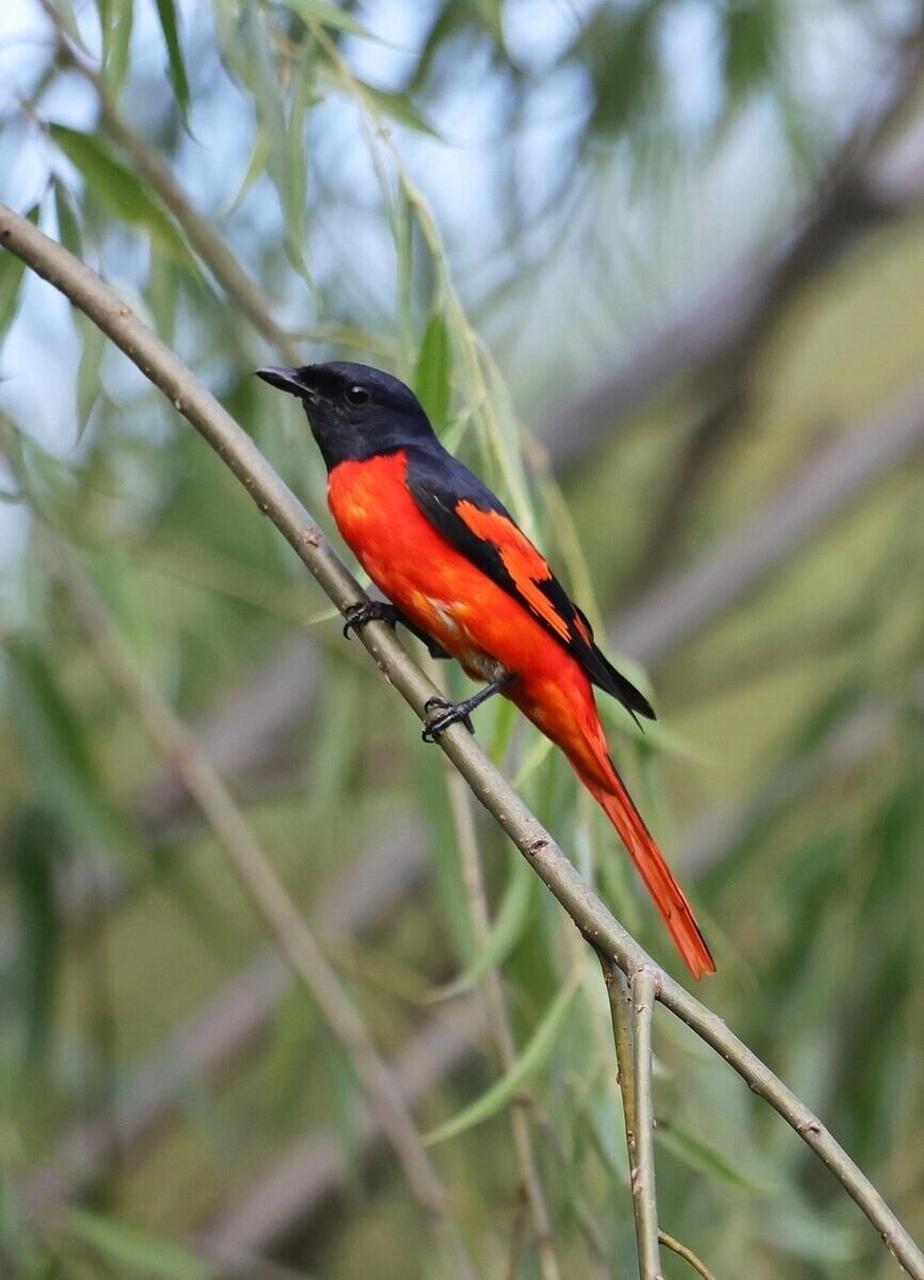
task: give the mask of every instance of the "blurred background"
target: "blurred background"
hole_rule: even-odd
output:
[[[822,1116],[914,1232],[924,1232],[924,471],[924,12],[903,0],[367,0],[341,6],[316,0],[6,0],[0,13],[0,196],[100,272],[225,403],[328,530],[323,469],[299,408],[251,377],[259,364],[353,358],[381,365],[414,383],[447,443],[485,476],[542,546],[660,713],[643,738],[615,705],[603,707],[616,759],[696,904],[720,968],[698,993]],[[182,780],[184,758],[151,740],[125,670],[155,706],[178,716],[225,779],[429,1131],[510,1076],[489,975],[498,968],[514,1046],[532,1066],[519,1088],[560,1275],[633,1277],[636,1266],[620,1107],[601,975],[560,910],[496,831],[449,782],[445,766],[277,533],[171,405],[50,288],[2,255],[0,274],[0,1273],[17,1277],[444,1276],[419,1207],[370,1118],[351,1060],[285,967]],[[899,1272],[866,1219],[806,1148],[707,1048],[661,1012],[655,1026],[660,1221],[722,1278],[892,1277]],[[478,734],[621,920],[680,978],[680,965],[608,828],[558,760],[503,706],[478,711]],[[534,1277],[541,1264],[504,1105],[430,1151],[478,1275]],[[485,938],[465,876],[472,848],[481,856],[492,925]],[[439,671],[453,696],[471,690],[457,671]],[[665,1252],[667,1280],[694,1273]]]

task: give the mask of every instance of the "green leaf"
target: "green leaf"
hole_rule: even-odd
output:
[[[84,53],[89,53],[74,12],[73,0],[56,0],[55,7],[56,18],[72,42]]]
[[[476,8],[484,23],[489,29],[497,42],[502,48],[504,43],[502,17],[502,0],[476,0]]]
[[[227,210],[226,217],[234,213],[243,202],[256,182],[262,177],[267,167],[267,163],[271,148],[270,142],[265,128],[261,126],[257,131],[253,149],[247,169],[238,189]]]
[[[474,1102],[425,1137],[426,1144],[433,1144],[453,1138],[494,1116],[515,1096],[527,1081],[545,1065],[552,1053],[578,988],[577,981],[570,981],[558,994],[524,1050],[504,1076]]]
[[[81,174],[89,190],[101,204],[130,223],[146,230],[154,244],[176,262],[195,271],[196,263],[169,215],[149,193],[138,177],[122,163],[100,138],[59,124],[51,124],[50,131],[56,144]]]
[[[246,54],[246,80],[253,95],[259,133],[267,140],[266,171],[277,192],[285,225],[285,248],[291,264],[307,283],[311,279],[304,253],[305,168],[303,159],[292,167],[296,144],[304,151],[302,122],[307,101],[304,83],[308,75],[311,50],[304,48],[297,74],[296,98],[287,121],[274,59],[274,51],[268,46],[266,34],[256,9],[244,8],[236,40],[236,52]]]
[[[57,177],[52,177],[53,184],[57,224],[60,243],[70,252],[78,257],[82,257],[82,235],[79,221],[73,206],[71,196],[65,184]]]
[[[477,952],[470,963],[458,978],[434,994],[435,999],[448,999],[476,985],[487,972],[503,963],[518,941],[529,917],[538,892],[540,881],[524,858],[517,852],[512,854],[511,872],[499,908],[485,943]]]
[[[13,724],[31,761],[35,777],[41,778],[43,792],[51,808],[87,843],[125,852],[132,847],[130,835],[108,796],[101,776],[91,753],[85,729],[60,687],[51,665],[36,642],[15,635],[6,642],[5,651],[10,678],[8,684]]]
[[[286,137],[287,146],[284,152],[286,236],[290,257],[307,280],[309,275],[304,256],[304,247],[306,239],[306,204],[307,182],[305,119],[309,107],[316,98],[311,54],[307,50],[303,58],[292,99]]]
[[[156,0],[158,14],[168,53],[169,75],[176,99],[184,115],[188,112],[191,100],[190,91],[181,44],[179,39],[177,18],[173,0]]]
[[[779,16],[776,5],[769,0],[762,3],[738,4],[729,6],[725,16],[724,74],[728,92],[734,98],[749,92],[771,77],[779,49]]]
[[[725,1155],[699,1137],[673,1125],[659,1124],[655,1130],[655,1137],[658,1143],[690,1168],[728,1185],[744,1189],[755,1194],[768,1194],[773,1188],[735,1167]]]
[[[365,93],[378,109],[401,124],[432,137],[439,138],[438,132],[407,94],[382,90],[374,87],[367,82],[361,81]]]
[[[428,323],[419,351],[414,380],[418,397],[436,427],[445,425],[449,412],[451,393],[451,348],[445,320],[441,312],[435,312]]]
[[[97,0],[103,44],[103,74],[108,84],[117,95],[123,85],[128,72],[133,18],[133,0]]]
[[[370,39],[377,38],[355,18],[353,14],[326,0],[286,0],[286,7],[302,19],[308,26],[313,21],[318,22],[325,26]]]
[[[54,1006],[59,968],[60,926],[56,902],[54,870],[58,841],[58,829],[46,811],[37,807],[27,807],[20,813],[8,838],[7,853],[20,928],[18,932],[18,968],[22,991],[20,1006],[26,1019],[25,1056],[29,1065],[42,1064],[47,1057],[51,1039]]]
[[[172,1241],[168,1241],[114,1218],[81,1209],[74,1209],[69,1212],[65,1220],[65,1227],[74,1238],[88,1245],[110,1263],[133,1274],[162,1278],[166,1280],[206,1280],[212,1270],[193,1253]]]
[[[100,381],[100,368],[106,345],[106,338],[98,326],[81,315],[77,321],[77,327],[81,336],[82,346],[77,379],[77,397],[76,411],[78,440],[80,439],[102,389]]]
[[[15,315],[18,305],[20,289],[24,275],[25,267],[23,260],[8,250],[4,250],[0,257],[0,335],[4,334]],[[35,225],[38,221],[39,206],[35,204],[25,216]]]

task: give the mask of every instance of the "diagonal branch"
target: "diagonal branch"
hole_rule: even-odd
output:
[[[878,1230],[887,1248],[915,1280],[924,1280],[924,1255],[880,1194],[807,1106],[714,1014],[660,968],[616,920],[474,740],[459,726],[453,726],[441,738],[439,745],[591,943],[630,975],[645,966],[658,974],[659,1000],[727,1061],[759,1096],[772,1105],[824,1162]],[[56,287],[104,331],[170,399],[238,477],[264,513],[272,519],[339,610],[365,600],[362,591],[300,502],[269,466],[247,434],[180,361],[96,275],[22,217],[0,203],[0,242]],[[383,673],[423,721],[425,702],[437,691],[384,624],[374,623],[363,629],[361,640]]]

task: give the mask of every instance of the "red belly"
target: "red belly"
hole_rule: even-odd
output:
[[[440,642],[475,679],[491,679],[490,664],[499,664],[509,672],[539,675],[545,668],[560,678],[565,651],[529,612],[445,540],[431,525],[415,504],[405,484],[406,457],[402,451],[368,460],[342,463],[329,474],[328,503],[340,532],[379,589],[418,626]]]

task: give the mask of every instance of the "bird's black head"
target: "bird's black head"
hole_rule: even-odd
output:
[[[433,430],[425,413],[412,391],[398,379],[371,366],[348,362],[334,362],[294,368],[265,368],[257,371],[257,375],[273,386],[297,396],[302,400],[312,430],[329,470],[345,460],[356,460],[394,451],[413,443],[433,438]]]

